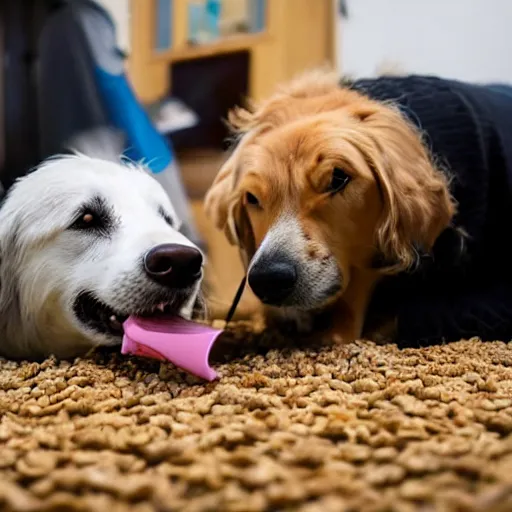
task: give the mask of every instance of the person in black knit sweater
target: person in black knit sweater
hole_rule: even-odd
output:
[[[378,286],[369,309],[369,318],[391,315],[397,319],[396,342],[403,346],[423,345],[478,336],[484,339],[498,339],[509,340],[512,336],[512,278],[510,226],[512,222],[512,87],[497,85],[479,85],[427,76],[407,76],[357,80],[349,84],[350,88],[378,101],[393,102],[423,134],[425,143],[442,170],[449,173],[451,180],[451,192],[458,204],[458,210],[452,226],[439,237],[430,255],[424,255],[415,271],[385,278]],[[456,228],[464,230],[468,237],[461,238]]]

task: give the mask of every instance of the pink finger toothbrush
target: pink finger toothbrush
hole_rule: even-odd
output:
[[[121,350],[121,354],[129,354],[171,362],[183,370],[209,381],[215,380],[217,373],[209,366],[209,354],[216,340],[222,331],[211,327],[186,320],[180,317],[173,317],[153,319],[130,316],[124,324],[124,335]]]
[[[121,354],[129,354],[171,362],[181,369],[206,380],[212,381],[217,377],[217,373],[209,366],[209,355],[214,344],[222,330],[187,320],[177,316],[173,317],[144,318],[131,316],[123,323],[124,335],[121,350]],[[226,323],[230,322],[241,299],[246,283],[246,277],[244,276],[237,291],[233,302],[226,318]]]

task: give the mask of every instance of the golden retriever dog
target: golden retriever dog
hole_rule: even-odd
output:
[[[239,246],[250,287],[265,306],[269,319],[293,319],[301,329],[311,328],[313,318],[320,316],[335,337],[346,342],[370,335],[375,326],[384,334],[382,321],[393,326],[393,336],[421,342],[472,335],[512,334],[511,322],[491,323],[490,330],[484,312],[476,310],[489,295],[491,314],[503,319],[491,302],[499,295],[504,274],[482,270],[492,267],[483,255],[482,246],[504,249],[506,243],[493,226],[492,219],[510,217],[510,208],[492,200],[491,189],[511,195],[502,175],[495,175],[494,170],[506,166],[506,159],[489,170],[490,139],[477,126],[492,119],[492,112],[483,120],[481,93],[506,104],[512,116],[512,98],[490,88],[429,77],[385,77],[343,85],[333,73],[314,70],[280,88],[272,97],[251,109],[235,108],[228,118],[237,139],[236,147],[216,178],[206,197],[206,210],[231,243]],[[455,304],[459,306],[470,296],[471,315],[449,308]],[[488,191],[483,199],[480,192],[470,194],[476,179]],[[473,212],[487,208],[491,202],[495,206],[480,219]],[[468,147],[467,161],[457,156],[466,143]],[[411,328],[410,310],[423,312],[414,321]],[[472,169],[479,175],[473,179]]]

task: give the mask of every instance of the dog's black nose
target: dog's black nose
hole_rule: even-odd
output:
[[[164,286],[175,288],[179,288],[188,286],[194,283],[201,275],[203,260],[201,252],[196,248],[178,244],[163,244],[154,247],[147,252],[144,258],[144,268],[147,275],[156,282]]]
[[[295,266],[291,262],[279,260],[280,261],[267,261],[259,262],[253,266],[248,275],[248,281],[251,288],[256,295],[263,303],[271,305],[279,305],[292,293],[297,281],[297,272]]]

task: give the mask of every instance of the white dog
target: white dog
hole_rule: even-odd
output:
[[[165,191],[141,166],[75,154],[48,159],[35,171],[18,181],[9,192],[0,211],[0,355],[14,358],[38,358],[53,354],[59,357],[68,357],[84,353],[94,346],[119,344],[122,336],[122,323],[130,315],[180,314],[189,318],[197,300],[203,272],[203,256],[197,247],[179,232],[179,221]]]

